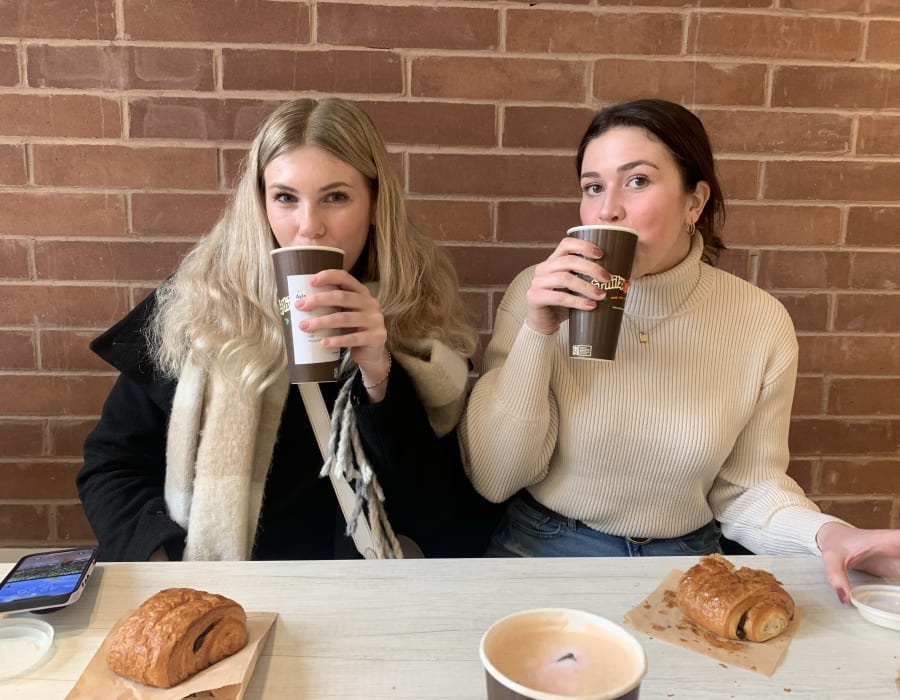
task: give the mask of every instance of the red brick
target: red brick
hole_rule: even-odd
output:
[[[261,124],[277,106],[278,102],[255,100],[151,97],[132,101],[130,105],[130,120],[129,131],[132,138],[149,138],[250,141]]]
[[[525,4],[526,3],[530,6],[535,6],[543,4],[560,4],[583,5],[587,5],[591,4],[592,0],[508,0],[508,2]],[[630,0],[625,0],[630,4],[631,4]],[[639,1],[633,4],[640,4]],[[607,4],[615,4],[611,2]]]
[[[223,87],[227,90],[246,90],[313,91],[347,93],[366,93],[399,94],[403,89],[403,71],[400,55],[391,52],[339,50],[299,51],[251,49],[223,49]]]
[[[704,8],[736,8],[740,9],[761,8],[772,8],[772,0],[603,0],[603,5],[626,5],[630,7],[646,6],[655,8],[659,7],[684,8],[692,4]]]
[[[411,95],[419,97],[467,98],[473,99],[525,101],[529,100],[581,102],[584,98],[586,79],[584,66],[580,62],[523,58],[489,57],[434,56],[418,58],[412,61],[411,76]]]
[[[79,194],[31,192],[0,192],[0,234],[39,236],[75,235],[82,236],[113,236],[125,234],[126,228],[124,199],[120,195],[99,194]]]
[[[96,538],[84,513],[83,507],[79,504],[60,505],[56,506],[56,525],[58,536],[63,542],[74,545],[83,543],[88,544],[95,542]]]
[[[781,58],[817,59],[850,61],[860,58],[864,26],[860,22],[840,19],[789,16],[783,13],[776,15],[750,14],[698,14],[694,15],[689,31],[688,42],[691,51],[700,54]]]
[[[736,160],[716,159],[716,172],[726,200],[749,200],[756,199],[760,176],[760,169],[759,162],[754,160]]]
[[[742,64],[723,62],[712,63],[693,60],[602,59],[594,62],[593,94],[596,99],[607,101],[623,101],[645,97],[649,95],[685,104],[764,105],[766,97],[766,66],[758,64]]]
[[[900,71],[888,68],[874,68],[859,66],[781,66],[774,69],[772,96],[772,105],[778,107],[822,107],[830,109],[846,108],[900,109]]]
[[[568,149],[574,153],[592,119],[596,113],[594,109],[561,107],[525,107],[509,106],[504,109],[503,134],[502,140],[505,147]]]
[[[193,0],[189,3],[163,2],[156,0],[124,0],[125,38],[168,41],[203,41],[232,44],[236,43],[303,44],[308,42],[310,37],[309,3],[259,0],[232,0],[224,4],[218,0]]]
[[[188,194],[135,192],[131,196],[132,218],[132,229],[134,233],[153,235],[175,235],[179,236],[203,234],[210,230],[222,213],[228,201],[228,196],[224,194]]]
[[[877,162],[791,161],[773,161],[766,164],[764,195],[767,199],[829,200],[862,202],[873,201],[897,201],[900,197],[900,163]]]
[[[527,10],[510,9],[507,14],[506,51],[558,54],[573,53],[663,55],[680,55],[683,30],[682,15],[674,13],[605,13],[593,11]]]
[[[59,186],[82,186],[138,188],[215,189],[218,183],[217,151],[213,148],[131,148],[123,146],[49,145],[34,145],[33,150],[35,183]]]
[[[796,382],[792,410],[792,416],[817,416],[822,414],[824,400],[823,398],[825,390],[823,376],[798,376]]]
[[[238,178],[241,174],[245,159],[248,153],[248,149],[222,149],[223,161],[223,176],[225,181],[232,187],[236,184]]]
[[[209,50],[167,47],[101,46],[59,46],[37,45],[28,47],[28,77],[30,86],[44,87],[123,90],[140,89],[157,89],[207,91],[214,89],[213,64],[213,52]]]
[[[729,245],[766,245],[813,246],[834,245],[840,241],[842,218],[841,210],[837,207],[823,206],[798,206],[763,204],[755,205],[729,204],[722,238]]]
[[[900,333],[900,297],[895,295],[859,294],[838,294],[836,301],[836,311],[834,323],[835,330],[842,331],[858,331],[874,333]]]
[[[15,86],[19,84],[19,73],[17,53],[17,48],[13,45],[2,45],[0,48],[0,86]]]
[[[416,101],[412,102],[391,100],[387,101],[357,101],[357,105],[370,116],[387,143],[485,147],[496,146],[498,142],[496,130],[496,109],[494,105],[478,104],[460,104]]]
[[[478,330],[489,330],[489,298],[487,293],[479,291],[474,291],[468,292],[464,291],[460,293],[470,323]]]
[[[798,338],[800,345],[800,371],[810,373],[831,373],[845,375],[870,376],[900,375],[900,338],[888,336],[818,335],[802,335]]]
[[[497,48],[499,31],[499,12],[494,9],[470,8],[362,5],[343,3],[318,2],[316,7],[317,17],[317,42],[326,44],[380,48],[420,48],[470,50],[489,50]]]
[[[787,9],[810,11],[814,12],[819,11],[831,13],[840,12],[853,12],[859,14],[864,14],[867,4],[867,0],[781,0],[780,7]]]
[[[847,227],[847,243],[853,245],[888,246],[900,244],[900,207],[858,207],[850,206]]]
[[[122,134],[122,119],[119,104],[113,100],[93,96],[72,94],[62,95],[24,95],[6,94],[0,102],[0,136],[106,138],[119,138]]]
[[[717,262],[716,267],[739,277],[744,280],[751,281],[751,259],[747,250],[726,249],[721,251]]]
[[[857,138],[857,154],[883,155],[893,156],[900,152],[900,118],[887,116],[860,116]]]
[[[900,6],[897,5],[896,0],[869,0],[868,5],[868,12],[871,14],[878,14],[900,16]]]
[[[76,498],[75,479],[78,469],[77,465],[53,462],[25,462],[21,463],[0,463],[0,480],[4,485],[4,498],[26,500],[69,499]]]
[[[868,26],[867,45],[865,55],[866,61],[879,61],[893,63],[898,63],[898,46],[900,46],[900,25],[895,21],[885,21],[871,20]]]
[[[892,527],[892,512],[893,504],[890,499],[847,500],[825,499],[816,499],[817,504],[823,512],[836,516],[857,527],[877,529]]]
[[[497,230],[497,240],[511,242],[542,242],[556,246],[565,235],[566,230],[570,227],[580,225],[579,200],[564,202],[516,201],[502,201],[498,203]]]
[[[27,183],[27,177],[25,155],[25,146],[7,145],[0,144],[0,185],[21,185]]]
[[[80,459],[83,454],[84,441],[89,433],[97,424],[96,419],[86,420],[67,420],[49,419],[49,455],[56,457],[76,457]]]
[[[28,242],[23,240],[18,240],[0,239],[0,279],[25,279],[29,277],[28,262]],[[0,206],[2,206],[2,195],[0,195]]]
[[[98,335],[97,331],[40,330],[40,367],[44,370],[68,370],[83,371],[98,370],[102,371],[110,369],[108,365],[90,350],[88,344]]]
[[[437,199],[435,200],[413,199],[408,202],[410,211],[426,233],[436,240],[451,241],[485,241],[492,239],[492,225],[491,206],[488,202],[482,201]]]
[[[823,419],[799,418],[793,420],[790,433],[790,452],[795,455],[802,455],[895,454],[900,440],[900,420],[882,420],[872,419],[860,420],[827,418]]]
[[[850,254],[828,251],[804,250],[800,251],[786,250],[763,250],[759,256],[759,285],[767,289],[846,289],[849,283],[851,259]]]
[[[32,375],[0,375],[0,394],[6,397],[4,401],[4,410],[14,415],[41,415],[45,416],[76,415],[98,415],[105,399],[114,381],[114,377],[104,376],[62,375],[36,374]]]
[[[816,480],[817,466],[815,462],[806,460],[791,460],[788,469],[788,476],[794,479],[807,494],[818,492],[815,486]]]
[[[0,370],[14,370],[33,369],[37,368],[34,334],[28,331],[12,331],[0,330]]]
[[[474,247],[470,246],[462,247],[444,247],[453,261],[459,275],[460,286],[478,286],[507,285],[522,270],[545,259],[552,251],[553,247],[502,247],[492,246]]]
[[[0,546],[42,546],[50,537],[49,526],[48,507],[43,505],[28,505],[0,504]]]
[[[900,415],[900,378],[893,377],[867,379],[863,378],[832,378],[830,386],[828,412],[834,415],[860,416],[869,415]]]
[[[194,245],[189,242],[114,242],[106,243],[55,241],[37,243],[35,249],[35,260],[36,272],[39,279],[67,280],[130,281],[159,281],[173,272],[183,256]]]
[[[28,419],[24,420],[0,420],[0,457],[9,458],[37,457],[44,453],[44,426],[42,421]]]
[[[105,328],[123,316],[130,308],[127,289],[122,287],[99,286],[53,285],[42,283],[37,285],[4,286],[0,295],[0,325],[49,325],[82,326]]]
[[[88,3],[69,0],[41,0],[41,2],[16,1],[0,3],[0,35],[18,38],[51,38],[110,40],[116,39],[115,0],[94,0]]]
[[[876,460],[863,459],[854,461],[830,460],[824,462],[822,472],[822,494],[864,494],[897,496],[900,492],[900,461],[894,459]]]
[[[794,295],[776,294],[777,297],[787,309],[793,321],[796,331],[823,331],[828,330],[828,322],[829,296],[825,294],[798,294]]]
[[[849,288],[854,289],[870,289],[888,291],[895,291],[900,289],[900,251],[892,253],[875,253],[859,252],[850,254],[850,262],[851,266]]]
[[[698,113],[709,135],[715,152],[760,153],[766,154],[785,153],[807,153],[844,154],[850,151],[852,118],[840,115],[775,111],[744,111],[728,109],[724,110],[703,110]]]
[[[489,195],[534,197],[539,196],[571,196],[578,184],[571,157],[526,155],[467,155],[445,154],[410,154],[410,175],[409,190],[416,193],[433,194]]]

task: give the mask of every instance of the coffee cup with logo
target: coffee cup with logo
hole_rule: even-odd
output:
[[[488,700],[638,700],[641,682],[647,671],[646,657],[640,643],[622,627],[602,617],[583,611],[561,608],[544,608],[517,612],[498,620],[483,635],[480,647],[480,656],[485,672]]]
[[[319,246],[295,246],[275,249],[271,253],[276,279],[278,311],[282,319],[288,362],[290,383],[334,382],[338,377],[340,354],[340,348],[326,348],[321,345],[321,339],[327,336],[339,334],[337,329],[309,332],[300,329],[299,324],[303,319],[332,313],[337,310],[333,308],[323,308],[308,312],[295,308],[295,302],[305,296],[335,288],[331,286],[310,287],[309,278],[325,269],[342,269],[344,252],[338,248]]]
[[[605,252],[598,263],[610,273],[610,280],[606,282],[589,279],[592,284],[606,292],[605,298],[599,301],[593,310],[570,309],[568,327],[570,358],[614,361],[634,256],[639,235],[632,229],[618,226],[590,225],[569,228],[566,235],[589,241]]]

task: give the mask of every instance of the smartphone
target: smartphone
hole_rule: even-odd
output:
[[[95,565],[97,551],[95,547],[81,548],[31,554],[20,559],[0,584],[0,614],[25,611],[48,612],[72,604],[78,600]]]

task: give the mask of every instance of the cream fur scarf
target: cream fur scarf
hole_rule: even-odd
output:
[[[178,381],[168,428],[165,497],[170,517],[188,532],[183,558],[187,560],[247,560],[251,555],[264,493],[266,479],[289,385],[285,371],[262,395],[249,395],[221,376],[209,373],[188,361]],[[465,403],[468,374],[467,362],[443,343],[430,339],[405,343],[410,352],[397,352],[393,355],[410,376],[435,432],[440,436],[450,433],[458,421]]]

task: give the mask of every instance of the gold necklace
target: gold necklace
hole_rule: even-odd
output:
[[[650,337],[650,333],[656,329],[661,324],[677,315],[687,303],[692,298],[698,287],[702,278],[702,269],[701,272],[691,289],[684,299],[668,315],[658,319],[651,326],[642,328],[633,317],[629,315],[624,315],[627,320],[637,328],[639,343],[645,345],[649,343]]]

